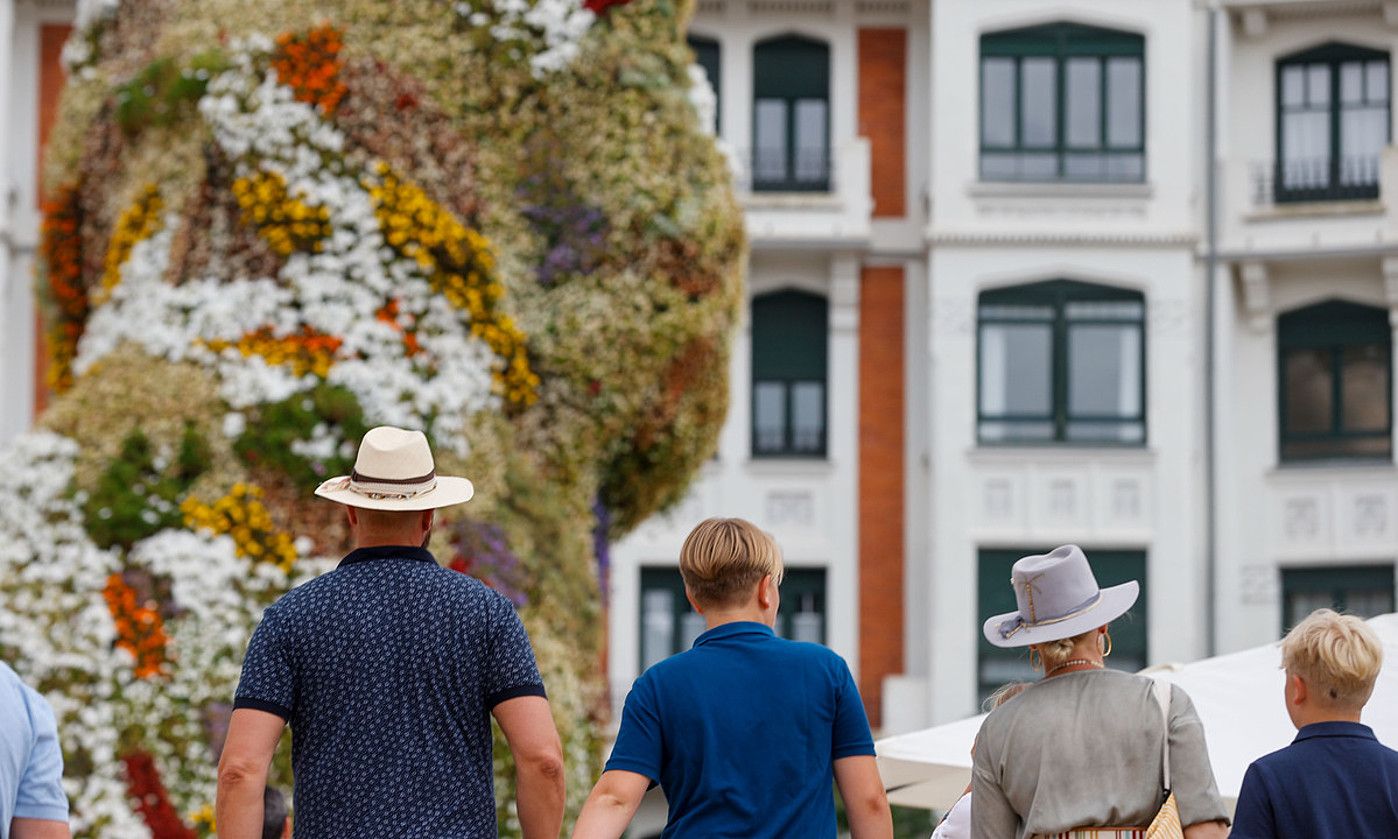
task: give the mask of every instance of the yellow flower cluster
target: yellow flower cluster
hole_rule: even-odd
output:
[[[202,529],[215,534],[228,534],[233,538],[238,555],[259,562],[272,562],[289,571],[297,558],[292,538],[275,527],[266,508],[261,501],[262,491],[257,487],[242,483],[234,485],[228,494],[210,506],[191,496],[181,504],[186,526],[192,529]]]
[[[245,357],[254,355],[261,356],[270,366],[288,364],[295,375],[300,376],[310,373],[322,379],[326,378],[334,361],[336,352],[343,343],[340,339],[318,333],[305,327],[301,333],[287,336],[276,336],[268,327],[246,334],[235,342],[213,340],[201,342],[216,353],[231,346],[235,348]]]
[[[323,240],[331,234],[329,213],[324,207],[310,206],[288,193],[286,181],[280,174],[260,170],[256,175],[237,179],[232,186],[233,193],[241,209],[243,222],[255,227],[275,252],[283,257],[298,251],[320,252]]]
[[[486,342],[505,363],[504,370],[495,372],[497,386],[511,407],[525,407],[535,402],[540,381],[529,365],[525,334],[509,317],[495,310],[505,291],[495,275],[495,261],[486,237],[462,224],[452,213],[428,197],[422,189],[398,177],[386,164],[378,163],[375,170],[376,178],[366,178],[380,226],[389,245],[428,272],[432,286],[455,306],[469,313],[472,335]]]
[[[134,245],[156,233],[160,223],[160,215],[164,205],[158,187],[153,184],[146,186],[134,202],[122,212],[116,223],[105,255],[102,288],[104,293],[110,293],[121,281],[121,266],[128,260]]]
[[[200,836],[214,836],[216,829],[215,812],[212,804],[205,804],[190,814],[190,819],[195,829]]]

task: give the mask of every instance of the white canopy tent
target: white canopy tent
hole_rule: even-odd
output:
[[[1273,644],[1183,665],[1171,665],[1147,670],[1148,674],[1180,685],[1190,696],[1204,724],[1210,757],[1219,789],[1231,810],[1236,801],[1246,768],[1254,759],[1290,744],[1295,732],[1283,705],[1279,645]],[[880,771],[892,804],[945,811],[961,795],[969,782],[972,744],[984,714],[916,732],[885,738],[876,744]],[[1387,614],[1368,621],[1384,642],[1385,664],[1373,696],[1366,708],[1362,720],[1374,729],[1379,739],[1390,746],[1398,745],[1398,614]]]

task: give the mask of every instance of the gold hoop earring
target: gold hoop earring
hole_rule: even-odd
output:
[[[1031,668],[1036,671],[1039,671],[1043,669],[1043,663],[1042,656],[1036,648],[1032,647],[1029,650],[1029,661]]]
[[[1099,638],[1099,645],[1102,649],[1102,656],[1104,659],[1112,654],[1113,646],[1113,642],[1109,631],[1102,634],[1104,636]]]

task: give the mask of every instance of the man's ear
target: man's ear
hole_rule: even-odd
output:
[[[354,529],[358,524],[358,515],[355,507],[348,505],[344,507],[349,526]]]
[[[423,512],[421,520],[421,527],[424,532],[431,531],[433,527],[435,518],[435,510],[427,510]]]

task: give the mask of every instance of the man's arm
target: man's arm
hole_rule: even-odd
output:
[[[852,839],[892,839],[893,833],[890,808],[874,756],[861,755],[842,758],[834,761],[834,775],[842,799],[845,803]]]
[[[269,769],[286,721],[276,714],[249,708],[240,708],[233,711],[222,755],[219,762],[216,807],[217,836],[221,839],[261,839],[263,825],[263,798]]]
[[[650,779],[643,775],[625,770],[613,770],[604,772],[585,804],[574,831],[572,839],[619,839],[626,830],[650,785]]]
[[[516,765],[517,808],[524,839],[556,839],[561,831],[565,801],[565,784],[561,742],[546,699],[538,696],[522,696],[499,703],[491,710],[507,740]]]
[[[42,819],[16,818],[11,821],[9,832],[10,839],[71,839],[71,833],[67,822]]]

